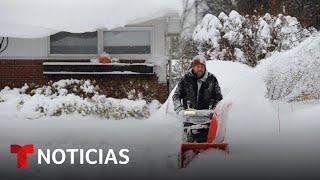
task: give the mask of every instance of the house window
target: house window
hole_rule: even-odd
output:
[[[105,31],[104,34],[104,45],[103,50],[108,53],[111,54],[150,54],[151,52],[151,31]]]
[[[51,36],[50,37],[50,54],[97,54],[98,47],[97,32],[77,33],[60,32]]]

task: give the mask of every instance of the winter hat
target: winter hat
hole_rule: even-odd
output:
[[[192,59],[191,66],[192,67],[196,66],[197,65],[201,64],[205,66],[206,66],[206,58],[202,55],[198,55],[196,56]]]

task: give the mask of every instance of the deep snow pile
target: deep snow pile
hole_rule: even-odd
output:
[[[256,68],[256,72],[262,76],[266,84],[268,90],[267,97],[274,100],[291,101],[302,101],[312,99],[319,99],[320,95],[320,74],[320,34],[316,32],[312,37],[308,38],[304,41],[298,46],[288,51],[282,53],[278,53],[262,61]]]
[[[82,80],[70,79],[68,80],[62,80],[40,87],[34,87],[31,85],[25,85],[21,88],[17,88],[11,89],[7,87],[0,91],[0,102],[10,107],[13,112],[19,116],[30,119],[39,118],[43,116],[59,116],[63,114],[70,114],[75,112],[85,116],[93,115],[109,119],[119,119],[132,118],[143,119],[147,118],[162,105],[156,100],[149,103],[141,99],[136,100],[122,99],[108,98],[104,95],[99,94],[99,88],[89,80]]]
[[[169,13],[179,13],[182,8],[182,2],[178,0],[93,0],[57,0],[53,1],[49,0],[29,0],[28,2],[16,0],[2,0],[0,3],[0,36],[11,37],[31,38],[44,37],[61,31],[65,31],[77,33],[97,30],[103,28],[111,29],[129,24],[148,20],[154,18],[161,17]]]

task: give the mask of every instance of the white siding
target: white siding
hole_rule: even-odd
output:
[[[38,58],[36,59],[42,58],[46,58],[48,55],[48,42],[47,38],[28,39],[16,38],[9,38],[9,44],[6,50],[0,54],[0,58],[3,59],[11,58],[18,59],[31,59]]]

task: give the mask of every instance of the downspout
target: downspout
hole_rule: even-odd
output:
[[[166,18],[166,24],[165,41],[165,49],[167,50],[168,56],[167,62],[167,66],[169,66],[169,69],[167,75],[168,73],[169,79],[167,77],[165,78],[168,79],[168,83],[169,91],[170,92],[172,88],[171,89],[172,77],[172,56],[170,44],[170,37],[168,40],[168,32],[170,16],[169,16],[167,17]]]

